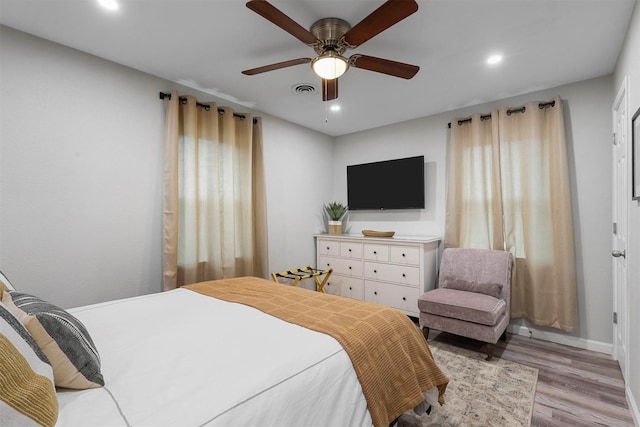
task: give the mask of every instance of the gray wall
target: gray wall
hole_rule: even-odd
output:
[[[160,239],[160,211],[162,154],[159,148],[162,140],[163,110],[157,92],[165,88],[161,80],[92,56],[5,28],[1,28],[0,41],[1,68],[0,199],[0,267],[19,288],[65,306],[69,306],[159,291],[161,278]]]
[[[567,126],[568,148],[574,224],[578,290],[579,330],[575,336],[567,336],[549,328],[535,328],[523,321],[513,321],[511,327],[513,332],[526,333],[531,329],[534,336],[610,353],[612,340],[611,317],[612,298],[611,285],[610,237],[611,209],[611,145],[611,110],[613,87],[611,77],[602,77],[529,94],[401,123],[337,138],[336,142],[334,168],[334,191],[338,198],[346,201],[346,165],[361,162],[363,152],[367,153],[366,161],[424,154],[427,165],[427,207],[424,211],[410,212],[387,212],[351,213],[349,219],[351,233],[364,229],[398,230],[403,234],[433,235],[444,236],[445,202],[446,150],[448,135],[447,123],[456,118],[466,117],[476,112],[488,113],[494,108],[509,106],[517,107],[529,101],[548,101],[558,94],[563,99]]]
[[[202,101],[216,101],[242,111],[242,107],[99,58],[4,27],[0,29],[0,267],[18,287],[64,307],[69,307],[161,291],[161,223],[162,150],[164,107],[157,94],[176,88],[183,94],[194,94]],[[313,263],[315,256],[312,234],[322,231],[321,205],[331,198],[331,180],[326,171],[332,168],[333,138],[263,114],[263,121],[271,272]]]

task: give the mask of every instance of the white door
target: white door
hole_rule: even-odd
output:
[[[628,381],[628,316],[627,261],[626,257],[628,226],[628,211],[631,198],[628,172],[629,146],[628,130],[629,124],[627,79],[625,78],[613,105],[613,127],[614,131],[613,160],[613,226],[612,257],[613,267],[614,323],[613,327],[614,335],[613,357],[618,360],[623,376]]]

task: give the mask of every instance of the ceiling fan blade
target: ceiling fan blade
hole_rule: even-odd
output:
[[[242,71],[243,74],[248,75],[253,75],[275,70],[292,66],[309,63],[313,60],[310,58],[299,58],[293,60],[285,61],[264,66]]]
[[[349,57],[349,64],[354,67],[385,74],[406,79],[411,79],[420,69],[418,66],[370,56],[364,55],[356,54]]]
[[[322,79],[322,97],[323,101],[330,101],[338,98],[338,78],[330,80]]]
[[[251,0],[246,3],[247,7],[300,40],[304,43],[311,46],[319,42],[317,39],[311,32],[301,26],[278,9],[265,0]]]
[[[355,48],[380,33],[409,16],[418,10],[418,3],[414,0],[389,0],[349,30],[344,36],[344,41],[349,48]]]

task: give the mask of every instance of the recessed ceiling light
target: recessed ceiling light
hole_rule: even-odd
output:
[[[498,54],[494,54],[494,55],[489,56],[486,61],[488,65],[493,65],[497,64],[502,61],[503,58],[502,55]]]
[[[108,10],[114,11],[119,9],[119,3],[115,0],[98,0],[98,3],[104,8]]]
[[[341,110],[341,106],[337,104],[334,104],[330,106],[330,110],[333,112],[336,112]]]

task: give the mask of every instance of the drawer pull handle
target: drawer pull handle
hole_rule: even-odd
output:
[[[373,251],[373,254],[376,255],[377,253],[377,251]]]
[[[352,290],[352,287],[350,285],[349,290]]]
[[[406,256],[403,252],[402,255],[402,257],[405,257]]]
[[[407,276],[406,275],[404,272],[402,275],[403,278]]]
[[[352,268],[351,266],[348,267],[350,271]]]
[[[348,252],[351,252],[353,250],[349,249],[348,248]]]
[[[329,250],[330,250],[330,247],[327,246],[326,249]]]
[[[374,291],[374,295],[377,295],[377,291]]]
[[[406,297],[402,297],[402,300],[405,301],[406,301]]]
[[[377,274],[377,270],[373,270],[373,272]]]

